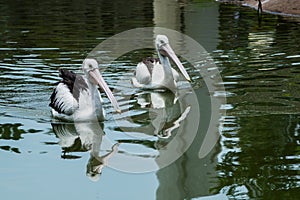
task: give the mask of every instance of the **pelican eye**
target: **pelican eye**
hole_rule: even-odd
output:
[[[92,64],[88,64],[88,66],[89,70],[93,70],[94,68]]]
[[[166,45],[166,44],[168,44],[163,41],[161,41],[160,45],[159,43],[159,48],[160,48]]]

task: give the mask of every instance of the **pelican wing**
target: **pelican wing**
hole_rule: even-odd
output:
[[[151,83],[151,74],[148,67],[147,66],[144,62],[139,62],[141,63],[138,63],[136,70],[136,80],[141,84],[146,85]]]
[[[60,69],[59,72],[60,72],[60,76],[62,79],[54,90],[50,98],[51,100],[50,104],[49,104],[53,109],[54,110],[60,114],[71,115],[72,115],[79,106],[79,96],[81,91],[83,90],[87,90],[88,87],[86,82],[82,76],[78,75],[71,71],[64,69]]]
[[[51,106],[56,112],[68,115],[72,115],[78,107],[79,106],[78,102],[70,91],[67,85],[63,83],[59,83],[55,89],[54,90],[50,98],[51,100],[49,106]]]

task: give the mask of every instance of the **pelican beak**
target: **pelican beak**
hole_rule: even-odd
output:
[[[160,53],[161,51],[163,55],[166,54],[166,56],[167,56],[173,60],[174,62],[178,67],[181,72],[185,78],[186,80],[191,81],[191,80],[187,72],[177,56],[176,55],[173,50],[169,44],[165,44],[160,47]]]
[[[98,69],[94,69],[94,70],[89,71],[89,74],[95,83],[97,83],[104,91],[108,97],[116,111],[119,113],[121,113],[121,109],[120,109],[117,101],[114,96],[112,92],[109,88],[105,81],[101,75]]]

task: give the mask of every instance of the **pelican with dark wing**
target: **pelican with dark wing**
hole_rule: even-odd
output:
[[[177,82],[179,79],[179,75],[177,71],[171,67],[170,63],[169,58],[173,60],[186,80],[190,81],[190,78],[188,74],[180,61],[169,44],[168,38],[164,35],[157,35],[155,42],[155,45],[159,59],[151,58],[144,59],[142,62],[138,63],[135,73],[135,77],[132,80],[132,82],[135,87],[149,89],[162,89],[160,88],[166,89],[173,90],[177,88]]]
[[[117,112],[121,112],[119,106],[112,92],[101,75],[99,70],[97,61],[94,59],[85,59],[82,65],[84,75],[79,75],[74,73],[74,72],[63,69],[59,69],[61,80],[53,91],[53,92],[50,98],[51,101],[49,105],[52,109],[52,116],[55,118],[68,121],[103,121],[105,118],[105,112],[102,105],[103,103],[99,90],[99,88],[103,90],[106,94]]]

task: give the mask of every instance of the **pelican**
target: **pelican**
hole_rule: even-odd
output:
[[[103,102],[99,91],[97,85],[105,92],[112,104],[116,111],[120,113],[120,109],[116,99],[107,85],[100,73],[98,67],[98,62],[94,59],[85,59],[82,65],[82,69],[85,75],[79,75],[74,73],[74,72],[63,69],[59,69],[61,80],[53,91],[53,92],[50,98],[51,101],[49,105],[52,109],[52,116],[58,119],[68,121],[103,121],[105,118],[105,112],[102,106]]]
[[[170,63],[169,58],[173,60],[186,80],[190,81],[190,78],[188,74],[180,61],[169,44],[169,41],[166,35],[157,35],[155,42],[156,49],[159,59],[151,58],[147,58],[138,64],[135,72],[135,76],[136,77],[132,78],[132,83],[135,87],[149,89],[168,89],[172,91],[177,88],[177,82],[179,79],[179,75],[177,71],[171,67]]]

